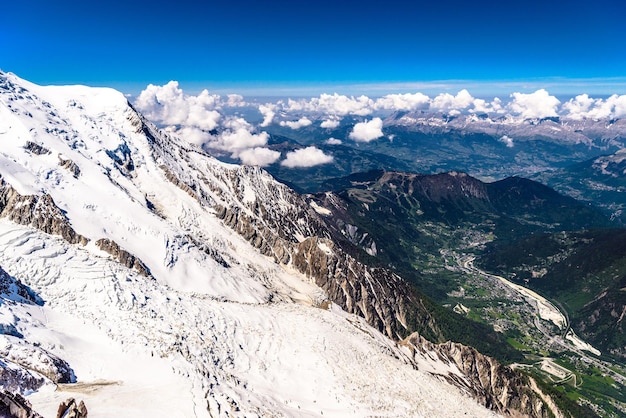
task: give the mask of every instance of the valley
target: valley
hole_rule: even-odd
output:
[[[601,231],[610,224],[595,211],[531,182],[511,179],[505,182],[484,185],[468,176],[453,172],[432,176],[423,176],[406,173],[373,172],[336,180],[336,192],[315,195],[312,200],[343,233],[367,252],[376,249],[376,258],[401,271],[421,290],[458,316],[490,326],[506,339],[507,345],[522,353],[522,358],[500,357],[518,369],[537,377],[561,394],[565,403],[573,400],[594,410],[578,411],[577,415],[619,416],[623,412],[625,399],[619,394],[625,387],[623,363],[606,351],[606,345],[600,349],[580,334],[580,324],[571,320],[580,316],[565,308],[569,299],[554,291],[549,298],[543,290],[528,288],[528,277],[550,277],[552,264],[540,261],[566,262],[573,250],[564,248],[554,256],[548,251],[557,251],[542,241],[522,245],[526,236],[531,241],[553,234],[557,242],[590,243],[591,238],[558,238],[570,234],[557,231],[569,222],[569,228]],[[622,238],[619,231],[605,232],[581,232],[582,237],[606,234],[612,241],[596,239],[597,244],[605,243],[600,252],[620,253],[610,243]],[[503,265],[501,261],[518,256],[525,262],[513,272],[510,263]],[[588,302],[602,293],[599,287],[584,298]],[[527,265],[526,254],[535,254],[537,265]],[[395,241],[384,240],[389,234],[398,237]],[[619,330],[614,334],[617,345],[621,334]],[[463,338],[463,333],[457,332],[453,338]],[[520,268],[526,273],[520,277]],[[502,351],[491,355],[504,355]]]
[[[602,356],[600,351],[578,337],[569,324],[567,312],[560,310],[556,305],[530,289],[511,282],[503,277],[488,273],[474,266],[475,257],[471,255],[447,254],[444,258],[455,261],[458,268],[468,275],[468,282],[499,282],[504,286],[499,289],[508,295],[508,299],[516,299],[516,295],[521,295],[526,304],[497,302],[505,308],[498,310],[501,322],[507,323],[515,329],[517,336],[508,338],[510,343],[523,350],[525,357],[525,361],[512,366],[542,377],[546,381],[572,395],[588,397],[589,404],[595,404],[594,410],[604,416],[612,416],[626,412],[626,399],[618,394],[626,390],[626,366]],[[489,306],[480,313],[482,320],[493,321],[492,310],[494,306]],[[529,332],[533,327],[537,332]],[[459,298],[459,303],[465,299]],[[607,395],[612,393],[613,397]]]

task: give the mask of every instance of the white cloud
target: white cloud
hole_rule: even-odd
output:
[[[488,102],[485,100],[476,98],[473,102],[473,108],[469,111],[472,113],[501,113],[504,111],[502,107],[501,100],[497,97],[490,102]]]
[[[340,124],[341,121],[340,120],[335,118],[331,118],[331,119],[324,120],[320,125],[322,128],[333,129],[337,128]]]
[[[622,96],[614,95],[610,96],[605,102],[610,105],[612,109],[611,118],[621,118],[626,116],[626,95],[620,95]]]
[[[364,116],[371,114],[374,106],[374,101],[368,97],[363,95],[356,98],[338,94],[336,93],[331,95],[323,93],[319,98],[312,98],[309,100],[296,100],[289,99],[285,110],[289,112],[300,112],[304,111],[339,116],[351,115]]]
[[[183,127],[179,129],[171,128],[166,128],[166,130],[189,142],[198,146],[201,146],[211,140],[212,136],[207,132],[195,127]]]
[[[525,119],[530,119],[552,117],[557,116],[557,109],[560,103],[560,102],[556,97],[552,96],[544,89],[541,89],[534,92],[535,93],[525,94],[516,92],[511,94],[512,100],[507,107],[513,112],[518,114]]]
[[[474,99],[466,89],[463,89],[454,96],[448,93],[444,93],[440,94],[433,99],[430,104],[431,109],[447,112],[460,113],[459,111],[470,108],[474,103]]]
[[[206,143],[208,147],[222,150],[230,152],[234,158],[237,158],[242,151],[246,149],[265,146],[270,138],[268,132],[253,133],[253,127],[245,119],[237,117],[229,117],[223,121],[222,126],[225,129],[219,135],[210,137],[210,140]]]
[[[382,128],[384,124],[380,118],[376,117],[369,121],[365,122],[357,123],[354,127],[352,131],[349,135],[349,138],[356,141],[367,142],[374,140],[383,136]]]
[[[333,145],[338,145],[342,144],[342,141],[338,139],[334,138],[328,138],[330,139],[326,140],[326,144]]]
[[[260,126],[262,127],[266,127],[270,125],[272,123],[275,116],[276,105],[270,103],[263,105],[259,105],[258,109],[264,118],[264,119]]]
[[[221,116],[218,110],[220,106],[220,96],[209,94],[208,90],[204,90],[197,96],[186,96],[176,81],[171,81],[163,86],[149,85],[143,90],[135,101],[134,106],[148,118],[158,124],[165,126],[176,126],[193,127],[205,130],[211,130],[217,127]]]
[[[596,101],[588,96],[587,94],[583,94],[575,97],[562,105],[562,110],[566,112],[566,116],[572,119],[579,120],[588,117],[590,108],[593,106]]]
[[[280,152],[272,150],[267,148],[259,147],[249,148],[244,150],[239,153],[239,158],[243,164],[259,166],[263,167],[272,164],[277,161],[280,157]]]
[[[296,121],[282,121],[280,122],[280,126],[286,126],[294,130],[300,129],[300,128],[308,126],[312,124],[312,121],[306,117],[303,117]]]
[[[613,119],[626,116],[626,95],[619,96],[614,94],[605,100],[591,98],[586,94],[582,94],[570,100],[562,105],[562,109],[565,117],[576,120],[589,119],[599,120],[602,119]]]
[[[226,96],[228,97],[228,98],[225,104],[225,106],[232,107],[241,107],[246,106],[249,104],[244,101],[244,97],[238,94],[230,94]]]
[[[255,134],[243,128],[240,128],[233,131],[225,131],[217,137],[217,140],[209,144],[210,146],[231,152],[234,157],[238,157],[241,151],[248,148],[261,147],[267,144],[269,136],[265,131],[258,134]]]
[[[300,149],[287,153],[286,158],[281,163],[281,165],[292,168],[299,167],[312,167],[318,165],[329,163],[333,161],[333,157],[324,153],[323,151],[313,146],[302,149]]]
[[[405,94],[390,94],[376,100],[375,105],[375,109],[396,110],[403,110],[407,111],[425,108],[427,108],[430,102],[430,98],[420,92],[412,94],[409,93]]]
[[[512,148],[514,145],[513,139],[509,137],[506,134],[499,139],[500,142],[504,143],[507,147]]]
[[[244,119],[240,117],[232,116],[225,119],[222,123],[222,127],[227,129],[232,130],[244,129],[250,131],[253,129],[253,126]]]

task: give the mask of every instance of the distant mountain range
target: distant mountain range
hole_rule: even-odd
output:
[[[564,193],[583,201],[589,202],[603,209],[605,213],[618,223],[622,225],[626,224],[626,150],[622,149],[613,154],[597,157],[560,169],[539,173],[532,177]]]
[[[527,119],[470,114],[454,115],[413,112],[397,112],[384,118],[383,137],[369,142],[358,142],[350,139],[349,134],[354,124],[362,119],[346,117],[337,128],[325,129],[315,124],[295,130],[273,124],[265,128],[271,135],[270,148],[283,152],[313,145],[335,158],[331,163],[308,168],[291,169],[277,163],[266,167],[271,174],[304,192],[324,191],[323,182],[333,178],[344,177],[353,173],[381,169],[389,171],[405,171],[426,174],[435,174],[448,171],[462,171],[481,179],[491,181],[513,176],[529,177],[548,170],[563,169],[573,164],[615,152],[626,147],[626,120],[578,120],[553,118]],[[326,143],[327,138],[337,138],[341,143]]]
[[[450,234],[460,227],[474,229],[506,241],[518,239],[532,233],[550,230],[573,230],[611,226],[610,222],[599,210],[559,194],[548,187],[530,180],[514,177],[491,183],[485,183],[464,173],[451,172],[434,175],[423,175],[395,172],[373,171],[324,182],[323,187],[331,191],[312,196],[317,205],[332,211],[331,217],[342,234],[371,254],[396,266],[407,265],[421,253],[425,251],[436,253],[445,246]],[[436,224],[449,232],[436,235],[424,232],[424,228]],[[388,236],[395,236],[397,240],[389,240]],[[461,245],[453,241],[446,245]]]

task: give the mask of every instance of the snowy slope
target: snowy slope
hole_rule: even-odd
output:
[[[44,301],[22,299],[9,292],[2,293],[0,317],[5,332],[0,338],[2,364],[36,374],[53,358],[63,359],[73,369],[72,383],[57,384],[40,373],[43,384],[36,392],[23,388],[36,408],[46,416],[54,416],[58,403],[71,396],[85,400],[90,416],[391,416],[493,416],[489,412],[436,374],[461,376],[457,368],[426,353],[418,359],[358,318],[325,301],[324,292],[304,276],[260,252],[219,220],[215,210],[238,202],[238,210],[245,213],[260,193],[271,193],[274,204],[290,210],[286,189],[260,170],[223,164],[177,139],[149,129],[119,91],[81,87],[41,87],[10,74],[0,74],[0,175],[13,195],[49,195],[76,233],[90,240],[86,245],[75,244],[33,228],[30,223],[0,218],[0,265],[15,283],[19,280]],[[101,238],[113,242],[147,268],[147,275],[121,264],[119,254],[109,254],[96,244]],[[37,351],[42,364],[28,365],[17,361],[9,364],[6,352],[29,353]],[[296,221],[287,232],[299,241],[307,235],[308,223]],[[204,187],[189,188],[194,181],[204,183]]]

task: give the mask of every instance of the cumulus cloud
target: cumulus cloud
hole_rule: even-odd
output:
[[[509,104],[508,107],[511,111],[518,114],[525,119],[530,119],[552,117],[558,116],[557,109],[560,103],[560,102],[556,97],[552,96],[544,89],[541,89],[529,94],[525,94],[517,92],[511,94],[512,100]]]
[[[295,100],[289,99],[287,104],[285,110],[289,112],[300,112],[304,111],[340,116],[350,115],[365,116],[371,114],[374,106],[374,101],[368,97],[363,95],[356,98],[338,94],[336,93],[331,95],[323,93],[317,98],[312,98],[308,100]]]
[[[506,135],[504,135],[498,140],[503,143],[508,147],[511,148],[515,145],[514,144],[513,139]]]
[[[238,94],[231,94],[227,95],[227,100],[225,104],[226,106],[231,107],[241,107],[249,105],[247,104],[249,103],[245,102],[243,96],[242,96]]]
[[[469,110],[472,113],[503,113],[504,111],[501,100],[497,97],[490,102],[488,102],[485,100],[476,98],[473,102],[473,108]]]
[[[333,129],[337,128],[340,124],[340,120],[335,118],[332,118],[322,121],[320,125],[322,128]]]
[[[619,118],[626,117],[626,95],[613,95],[605,101],[611,106],[612,110],[612,118]]]
[[[475,99],[471,95],[466,89],[463,89],[454,96],[448,93],[442,93],[437,96],[431,101],[430,106],[431,109],[449,113],[458,114],[462,110],[470,108],[473,104]]]
[[[595,99],[591,98],[586,94],[582,94],[570,100],[562,105],[562,110],[565,117],[576,120],[589,119],[599,120],[602,119],[612,119],[626,116],[626,95],[619,96],[614,94],[605,100],[601,99]]]
[[[228,151],[232,153],[234,157],[237,157],[241,151],[248,148],[261,147],[267,144],[269,136],[265,131],[258,134],[253,133],[243,128],[240,128],[232,131],[226,131],[219,135],[210,145],[216,148]]]
[[[178,129],[174,127],[169,127],[164,129],[165,130],[178,136],[182,138],[190,143],[200,146],[208,142],[213,138],[210,134],[203,130],[196,127],[183,127]]]
[[[265,131],[258,133],[254,132],[254,127],[248,123],[245,119],[238,117],[230,117],[223,120],[221,127],[225,129],[217,135],[211,135],[205,143],[208,147],[225,151],[230,152],[233,158],[239,158],[241,152],[247,149],[265,146],[269,139],[269,134]]]
[[[204,130],[211,130],[217,127],[221,116],[218,110],[220,103],[220,96],[209,94],[208,90],[204,90],[197,96],[186,96],[177,81],[171,81],[163,86],[150,85],[140,93],[134,104],[136,108],[152,121],[165,126],[180,126],[198,128]]]
[[[596,101],[588,96],[587,94],[583,94],[575,97],[562,105],[562,110],[566,112],[567,116],[573,119],[578,120],[586,118],[588,115],[589,111],[593,106]]]
[[[306,117],[303,117],[296,121],[282,121],[280,122],[280,126],[286,126],[294,130],[300,129],[300,128],[308,126],[312,124],[312,121]]]
[[[375,108],[378,109],[406,111],[428,108],[430,101],[430,97],[418,92],[413,94],[409,93],[405,94],[390,94],[376,100],[375,104]]]
[[[253,148],[249,148],[239,152],[239,158],[243,164],[250,165],[260,166],[262,167],[270,165],[277,161],[280,157],[281,153],[267,148],[261,147],[257,147]]]
[[[276,113],[275,114],[276,109],[276,105],[270,103],[263,105],[259,105],[258,109],[264,118],[263,121],[260,126],[262,127],[266,127],[270,125],[273,121]]]
[[[254,127],[248,122],[244,118],[236,116],[231,116],[224,119],[222,123],[222,127],[226,129],[234,130],[241,129],[245,129],[251,131]]]
[[[326,144],[333,145],[338,145],[342,144],[342,141],[338,139],[334,138],[330,138],[326,140]]]
[[[382,128],[384,124],[380,118],[376,117],[369,121],[365,122],[358,123],[354,126],[352,131],[349,135],[349,138],[356,141],[365,142],[369,142],[383,136]]]
[[[310,146],[304,149],[300,149],[287,153],[286,158],[281,163],[281,165],[291,168],[302,167],[312,167],[318,165],[329,163],[333,161],[333,157],[329,155],[324,154],[324,152],[314,146]]]

